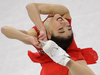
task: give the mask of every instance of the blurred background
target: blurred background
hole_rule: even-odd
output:
[[[72,26],[75,38],[76,44],[77,42],[78,47],[83,48],[92,47],[98,54],[100,57],[100,0],[0,0],[0,28],[3,26],[11,26],[17,29],[24,30],[28,30],[32,27],[34,26],[34,25],[28,16],[26,8],[26,5],[33,2],[38,3],[43,3],[60,4],[65,6],[69,9],[72,19]],[[13,39],[10,39],[6,38],[0,31],[0,75],[40,75],[41,68],[40,64],[36,63],[33,63],[30,59],[27,54],[27,51],[30,50],[34,52],[36,52],[36,49],[32,46],[24,44],[21,42],[17,40]],[[100,64],[100,59],[99,61],[98,59],[97,64],[89,65],[90,68],[94,71],[96,75],[100,75],[100,70],[99,72]],[[47,17],[45,15],[41,15],[42,20],[43,20]]]

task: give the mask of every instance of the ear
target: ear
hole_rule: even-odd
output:
[[[47,31],[47,35],[48,39],[51,39],[51,35],[49,31]]]

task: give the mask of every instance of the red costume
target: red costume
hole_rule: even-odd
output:
[[[68,71],[69,71],[67,67],[65,66],[63,66],[59,64],[54,62],[49,56],[45,54],[41,48],[40,49],[35,47],[36,48],[38,52],[34,53],[30,51],[28,51],[28,55],[32,61],[36,63],[40,63],[42,67],[42,69],[40,75],[68,75]],[[82,49],[78,48],[76,44],[74,39],[73,38],[72,44],[68,47],[67,52],[71,57],[72,60],[76,61],[80,60],[84,60],[88,63],[86,64],[92,64],[96,63],[97,59],[98,61],[98,56],[96,52],[91,48],[86,48]],[[66,17],[66,19],[69,23],[71,26],[71,19],[67,19]],[[35,26],[33,28],[35,29],[38,35],[39,35],[39,32]],[[47,18],[50,17],[49,15]]]

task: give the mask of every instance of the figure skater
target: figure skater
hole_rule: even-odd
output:
[[[97,54],[92,48],[88,48],[82,49],[78,48],[75,42],[73,33],[71,25],[71,18],[69,10],[64,6],[62,5],[54,4],[36,3],[31,3],[26,6],[28,13],[29,16],[32,21],[35,25],[35,26],[31,28],[28,32],[23,30],[18,30],[12,27],[6,26],[2,27],[1,30],[4,35],[9,38],[13,39],[17,39],[27,44],[33,45],[37,50],[39,52],[34,53],[30,51],[28,51],[28,55],[32,61],[36,63],[40,63],[42,67],[42,69],[40,75],[95,75],[95,73],[86,65],[89,64],[95,64],[98,59],[98,55]],[[39,40],[46,41],[48,40],[52,40],[52,42],[47,42],[47,44],[42,47],[42,45],[40,41]],[[40,14],[48,15],[48,16],[43,22],[41,19]],[[54,57],[51,56],[53,55]]]

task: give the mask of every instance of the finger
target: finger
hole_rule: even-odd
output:
[[[43,36],[38,39],[40,40],[42,40],[47,37],[45,36]]]
[[[39,42],[36,40],[35,39],[34,45],[37,46],[38,46]]]
[[[41,36],[41,34],[38,36],[39,38],[45,36],[42,34]]]
[[[42,44],[40,43],[35,47],[42,48]]]
[[[41,35],[37,38],[42,39],[45,37]]]
[[[42,38],[44,39],[38,39],[42,41],[47,41],[47,38]]]
[[[47,41],[47,37],[45,37],[43,38],[41,39],[40,37],[39,40],[46,41]]]
[[[43,41],[47,41],[47,37],[43,39]]]

